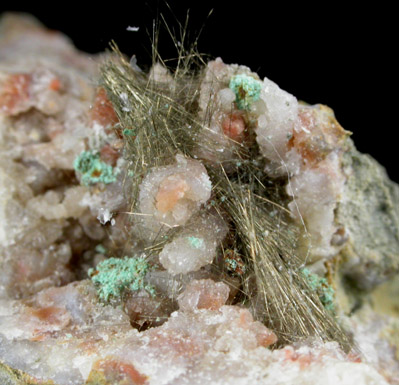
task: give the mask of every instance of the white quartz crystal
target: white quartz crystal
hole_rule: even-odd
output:
[[[206,170],[202,163],[193,159],[189,159],[181,155],[177,155],[175,163],[170,165],[156,168],[150,171],[143,181],[140,186],[139,201],[139,206],[140,213],[138,221],[147,231],[146,236],[150,239],[158,233],[160,229],[184,225],[192,216],[198,212],[200,208],[210,197],[212,185]]]
[[[0,358],[9,365],[24,370],[30,375],[43,380],[52,380],[61,385],[80,385],[95,375],[102,374],[105,379],[119,378],[131,383],[155,385],[201,384],[205,381],[212,384],[235,385],[254,383],[269,385],[278,383],[291,384],[318,385],[323,377],[323,383],[334,385],[387,385],[386,380],[372,367],[342,352],[335,343],[289,346],[271,351],[267,347],[277,341],[274,333],[258,322],[254,321],[248,310],[235,306],[225,305],[228,289],[224,284],[207,279],[192,282],[179,298],[180,309],[172,314],[168,321],[161,326],[140,332],[131,328],[128,317],[118,308],[102,305],[97,302],[94,289],[87,281],[71,284],[63,288],[49,289],[32,298],[28,304],[17,301],[0,302]]]
[[[10,15],[2,19],[0,37],[0,241],[0,296],[25,297],[46,287],[68,283],[75,276],[68,265],[73,255],[79,259],[89,249],[104,238],[105,233],[96,217],[105,200],[110,211],[120,209],[125,203],[121,195],[123,175],[119,174],[118,179],[113,185],[95,189],[81,185],[75,175],[74,160],[85,150],[97,151],[106,160],[112,162],[119,156],[116,149],[118,139],[109,128],[114,112],[107,104],[106,95],[96,88],[93,78],[98,75],[98,58],[78,53],[69,40],[60,34],[47,31],[31,18],[20,18]]]
[[[265,103],[266,112],[258,116],[258,125],[256,129],[257,141],[264,157],[268,159],[265,171],[273,177],[286,175],[288,179],[286,190],[293,200],[289,205],[291,212],[303,229],[306,239],[303,252],[306,264],[322,259],[327,259],[337,254],[345,242],[334,242],[335,234],[339,230],[335,220],[335,211],[340,200],[346,178],[341,168],[342,144],[347,134],[337,122],[332,111],[326,107],[318,105],[314,106],[308,106],[298,105],[296,98],[282,90],[271,81],[265,79],[261,94],[261,100]]]
[[[195,218],[193,224],[188,226],[176,237],[169,243],[165,245],[159,256],[160,263],[172,274],[186,273],[199,270],[202,267],[212,262],[216,254],[216,248],[227,234],[227,227],[223,220],[215,214],[202,215]]]
[[[281,89],[273,82],[266,78],[264,78],[260,98],[258,104],[264,103],[265,112],[258,117],[258,124],[255,130],[257,137],[257,141],[264,156],[275,164],[280,166],[277,172],[281,174],[287,173],[285,163],[287,159],[286,154],[288,151],[287,144],[291,136],[297,118],[298,110],[298,103],[296,97]]]

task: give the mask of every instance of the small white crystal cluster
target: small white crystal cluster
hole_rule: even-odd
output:
[[[254,321],[248,310],[235,306],[225,305],[229,292],[228,286],[207,279],[192,281],[178,299],[179,307],[163,325],[139,332],[131,327],[129,317],[120,309],[98,303],[95,290],[88,281],[73,283],[61,288],[46,289],[26,302],[6,300],[0,301],[0,359],[12,367],[16,367],[41,380],[51,380],[60,385],[77,385],[96,380],[105,383],[126,383],[163,385],[210,384],[236,385],[252,383],[271,384],[320,384],[320,378],[328,385],[351,385],[355,383],[365,385],[387,385],[383,377],[371,366],[365,364],[354,354],[344,354],[335,343],[289,346],[272,351],[266,348],[277,340],[275,334],[259,322]]]
[[[0,262],[3,272],[0,279],[0,295],[5,296],[26,296],[48,286],[64,284],[76,278],[68,265],[72,257],[84,266],[93,263],[94,246],[99,245],[101,252],[96,255],[94,261],[101,260],[109,247],[132,250],[141,242],[148,245],[158,241],[172,228],[179,229],[180,234],[167,243],[159,258],[160,264],[172,275],[199,270],[213,261],[219,244],[227,234],[227,226],[209,205],[212,187],[207,171],[201,162],[178,154],[171,164],[150,170],[140,185],[137,219],[128,223],[123,213],[127,211],[129,184],[125,184],[122,131],[117,126],[117,117],[103,89],[94,86],[97,77],[99,58],[82,55],[61,35],[53,35],[28,18],[20,20],[10,16],[3,21],[0,48],[0,133],[2,139],[0,169],[1,204],[0,209]],[[150,75],[157,81],[170,80],[170,76],[157,65]],[[48,48],[43,51],[43,44],[48,41]],[[18,51],[20,43],[25,51]],[[133,238],[132,245],[126,244]]]
[[[326,259],[335,256],[345,242],[344,234],[340,234],[341,228],[335,223],[334,212],[342,193],[345,177],[341,169],[342,144],[347,134],[335,119],[333,111],[326,107],[320,105],[310,106],[298,104],[295,97],[282,90],[274,83],[265,78],[261,95],[266,107],[266,112],[258,117],[258,126],[256,130],[257,140],[263,154],[270,161],[265,171],[274,176],[286,175],[289,179],[286,192],[294,199],[288,206],[298,222],[304,221],[309,237],[308,241],[309,253],[304,253],[311,258],[306,261],[310,263],[322,258]]]
[[[78,53],[65,36],[45,30],[32,19],[9,16],[2,19],[0,41],[0,268],[0,297],[23,297],[49,286],[64,284],[74,279],[74,273],[68,265],[72,257],[79,258],[106,238],[106,233],[97,219],[99,211],[105,207],[111,211],[125,204],[121,192],[121,176],[111,185],[93,187],[79,184],[74,168],[75,159],[86,150],[97,151],[105,162],[116,164],[121,140],[114,135],[107,120],[110,114],[106,99],[94,86],[93,81],[98,75],[98,58]]]
[[[247,131],[248,122],[245,118],[245,114],[234,106],[235,96],[234,92],[228,86],[231,78],[236,75],[247,75],[252,77],[257,80],[259,79],[258,75],[251,72],[249,68],[245,66],[236,64],[228,65],[224,64],[220,57],[215,60],[208,63],[200,88],[199,107],[199,118],[204,125],[198,147],[197,152],[197,156],[214,164],[222,163],[227,170],[237,161],[236,154],[237,149],[245,143]],[[207,145],[208,141],[211,145]]]
[[[194,223],[186,227],[182,232],[163,248],[159,257],[160,262],[171,274],[186,273],[196,271],[212,262],[216,254],[216,249],[219,243],[223,240],[227,233],[227,227],[223,220],[215,213],[207,213],[196,216]]]
[[[186,273],[198,270],[202,267],[211,263],[216,255],[216,249],[227,233],[227,227],[222,218],[206,209],[201,210],[211,196],[212,185],[206,170],[200,161],[187,158],[181,155],[177,155],[175,164],[155,168],[149,172],[140,185],[139,200],[139,214],[135,231],[148,242],[153,242],[173,227],[181,228],[180,233],[170,242],[165,245],[159,256],[159,262],[169,273],[174,274]]]
[[[220,156],[203,152],[199,155],[211,161],[224,161],[229,157],[234,157],[234,146],[236,141],[244,143],[237,133],[242,131],[237,128],[241,123],[237,123],[237,119],[242,119],[243,129],[252,128],[256,134],[256,139],[262,154],[268,161],[265,172],[272,177],[288,176],[287,193],[294,200],[289,205],[292,214],[301,225],[305,225],[304,252],[307,264],[322,259],[326,259],[336,255],[345,242],[345,232],[335,223],[334,212],[342,193],[345,177],[341,169],[341,156],[343,152],[343,144],[347,134],[335,119],[332,110],[322,105],[311,106],[300,104],[294,96],[282,90],[273,82],[266,78],[261,83],[259,98],[252,103],[246,111],[240,111],[237,107],[236,97],[228,84],[236,74],[244,74],[254,79],[259,79],[256,73],[251,73],[247,67],[235,65],[225,65],[220,58],[208,64],[201,88],[200,105],[200,114],[204,121],[209,123],[209,130],[218,135],[217,143],[223,143],[220,148]],[[224,119],[230,117],[229,124],[230,130],[226,130]]]
[[[199,161],[188,159],[181,155],[177,155],[175,164],[157,168],[151,170],[140,185],[139,204],[140,213],[143,214],[144,227],[156,235],[162,227],[170,228],[177,226],[185,225],[192,215],[198,212],[201,206],[210,198],[211,192],[211,182],[205,168]]]

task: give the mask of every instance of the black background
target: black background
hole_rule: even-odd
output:
[[[198,1],[169,2],[169,8],[164,1],[153,0],[143,1],[95,3],[67,4],[63,2],[55,2],[45,6],[33,1],[27,6],[14,2],[2,2],[0,11],[21,11],[33,14],[51,29],[59,30],[68,35],[79,49],[92,53],[103,51],[111,39],[115,40],[123,52],[129,55],[136,54],[139,65],[146,66],[151,62],[149,33],[151,35],[153,20],[163,13],[170,28],[178,30],[178,21],[184,23],[189,8],[189,30],[191,37],[195,37],[204,24],[198,45],[199,50],[214,57],[221,56],[226,63],[237,63],[247,65],[262,77],[266,76],[299,99],[312,103],[323,103],[333,108],[338,120],[345,129],[353,132],[353,138],[360,151],[369,153],[386,167],[391,178],[399,182],[397,133],[398,129],[396,118],[398,98],[396,93],[397,81],[396,73],[398,66],[395,57],[398,50],[395,12],[383,4],[361,5],[332,3],[244,1],[233,3]],[[163,57],[174,57],[175,52],[166,31],[161,29],[160,50]],[[139,32],[130,32],[126,30],[128,26],[139,26]]]

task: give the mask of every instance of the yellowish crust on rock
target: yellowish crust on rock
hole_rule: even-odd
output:
[[[0,383],[3,385],[58,385],[52,381],[44,381],[36,379],[32,377],[20,370],[14,369],[10,367],[4,363],[0,361]]]

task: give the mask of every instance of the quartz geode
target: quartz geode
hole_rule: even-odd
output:
[[[0,384],[399,384],[398,333],[399,187],[389,180],[384,170],[374,159],[358,152],[328,106],[302,104],[267,78],[262,80],[246,66],[227,65],[219,58],[210,62],[179,90],[175,74],[156,63],[146,75],[133,60],[130,69],[117,66],[126,59],[107,53],[92,56],[78,52],[64,35],[48,31],[28,16],[5,15],[0,22]],[[306,338],[291,338],[297,331],[284,328],[291,298],[303,298],[315,307],[304,307],[303,319],[288,321],[313,331]],[[259,204],[261,217],[244,236],[233,214],[252,215],[251,195],[245,195],[254,183],[253,202]],[[101,72],[103,62],[118,69],[121,79],[131,71],[138,84],[145,84],[142,96],[134,94],[134,83],[118,85],[116,78]],[[293,284],[282,289],[288,299],[277,320],[270,294],[279,278]],[[349,343],[334,340],[334,330],[326,339],[313,323],[313,314],[319,312],[329,328],[342,327]],[[145,99],[168,95],[157,110],[143,113],[141,122],[133,112],[146,109]],[[269,265],[272,272],[259,265],[269,257],[257,256],[254,244],[278,251]],[[164,120],[180,126],[169,147],[158,146],[173,138],[168,130],[161,131]],[[280,239],[291,239],[292,255],[283,255]],[[298,297],[291,293],[297,282],[304,288]],[[262,271],[272,279],[259,286]],[[222,164],[224,183],[217,170]],[[185,114],[193,121],[177,119]]]

